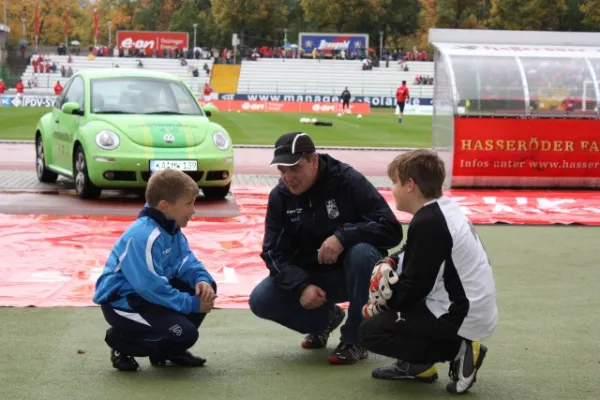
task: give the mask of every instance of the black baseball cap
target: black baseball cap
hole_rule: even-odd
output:
[[[297,164],[302,156],[306,154],[314,153],[316,150],[314,143],[308,134],[301,132],[291,132],[283,135],[276,141],[275,146],[274,157],[269,166],[292,166]]]

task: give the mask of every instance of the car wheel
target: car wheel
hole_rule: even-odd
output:
[[[202,188],[203,193],[206,199],[213,200],[219,200],[225,198],[229,192],[231,184],[229,184],[223,187],[208,187]]]
[[[87,164],[83,148],[80,146],[76,148],[74,156],[74,169],[73,167],[76,194],[83,199],[96,199],[100,197],[102,189],[94,185],[89,178]]]
[[[36,135],[36,171],[37,177],[40,182],[49,183],[54,183],[58,179],[58,174],[46,168],[45,159],[45,155],[44,151],[43,142],[41,135]]]

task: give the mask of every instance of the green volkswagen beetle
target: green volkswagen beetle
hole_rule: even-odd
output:
[[[233,151],[230,137],[223,127],[209,120],[210,113],[203,111],[194,95],[180,79],[170,74],[139,69],[128,70],[116,69],[94,70],[78,72],[70,79],[61,95],[57,98],[54,109],[39,120],[35,134],[37,178],[42,182],[53,183],[61,175],[74,180],[77,194],[82,198],[99,198],[102,189],[144,189],[153,171],[170,168],[184,171],[196,181],[206,197],[214,199],[224,198],[229,193],[233,168]]]

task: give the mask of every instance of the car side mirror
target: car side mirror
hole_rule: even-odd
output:
[[[78,102],[68,102],[64,104],[63,104],[61,108],[61,111],[66,114],[75,115],[83,115],[83,110],[79,109],[81,108]]]

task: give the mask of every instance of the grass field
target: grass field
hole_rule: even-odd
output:
[[[431,117],[423,116],[408,116],[401,126],[390,111],[364,115],[362,119],[358,119],[354,116],[345,116],[340,118],[335,115],[284,113],[244,113],[222,112],[210,119],[221,124],[231,134],[234,145],[272,145],[282,133],[294,131],[303,131],[310,134],[318,146],[384,147],[431,147]],[[32,140],[37,122],[42,115],[52,110],[48,108],[0,108],[0,140]],[[321,127],[299,123],[300,117],[307,117],[334,122],[333,127]]]
[[[1,333],[0,338],[0,399],[12,400],[118,399],[140,400],[189,399],[231,400],[236,399],[282,399],[331,400],[346,399],[407,400],[441,398],[459,398],[445,393],[447,365],[439,365],[440,380],[434,384],[374,381],[369,374],[373,367],[390,363],[389,359],[373,355],[360,365],[335,367],[327,364],[327,350],[307,351],[299,347],[301,336],[274,324],[260,320],[246,310],[216,310],[207,320],[194,351],[209,358],[204,369],[151,368],[147,359],[139,359],[143,370],[133,374],[119,373],[110,366],[107,348],[103,341],[106,324],[98,308],[62,309],[0,308]],[[543,227],[481,226],[477,229],[485,243],[494,267],[500,315],[498,328],[488,343],[489,353],[470,398],[508,400],[597,399],[600,388],[600,319],[597,315],[600,308],[600,275],[597,252],[581,250],[596,248],[600,238],[600,229],[579,227]],[[335,331],[329,345],[329,351],[338,343],[339,331]]]

